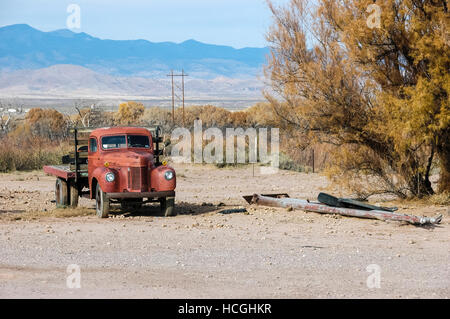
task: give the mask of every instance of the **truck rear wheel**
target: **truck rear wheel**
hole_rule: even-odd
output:
[[[160,204],[161,214],[165,216],[166,217],[172,216],[176,216],[175,207],[175,198],[173,197],[168,197],[166,198],[160,198]]]
[[[70,197],[70,206],[74,208],[76,208],[78,205],[79,195],[79,191],[77,186],[75,182],[73,181],[71,181],[69,185]]]
[[[100,185],[97,182],[96,189],[96,213],[98,217],[103,218],[107,218],[109,213],[110,206],[110,202],[106,195],[101,189]]]
[[[68,186],[66,181],[60,178],[56,178],[55,191],[55,196],[56,204],[57,208],[64,208],[68,206],[69,204],[69,199]]]

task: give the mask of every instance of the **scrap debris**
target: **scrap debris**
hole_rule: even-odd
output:
[[[372,205],[358,201],[350,199],[344,198],[338,198],[328,194],[324,193],[319,193],[318,198],[319,202],[330,206],[337,207],[353,208],[357,209],[370,210],[379,210],[393,212],[399,209],[396,207],[383,207]]]
[[[396,208],[379,207],[353,200],[345,199],[340,199],[322,192],[319,196],[319,202],[313,202],[306,200],[290,198],[287,194],[260,195],[255,193],[253,196],[243,196],[248,203],[263,206],[289,208],[324,214],[337,214],[345,216],[384,220],[402,221],[415,225],[419,225],[436,224],[440,223],[442,219],[442,215],[432,217],[418,216],[395,213]]]
[[[270,197],[275,198],[287,198],[291,197],[289,195],[285,193],[280,193],[282,194],[261,194],[260,196]],[[243,196],[244,199],[250,204],[252,204],[252,200],[254,195],[249,195],[247,196]]]

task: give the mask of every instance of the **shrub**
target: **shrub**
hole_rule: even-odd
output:
[[[0,172],[5,172],[40,169],[45,165],[55,165],[61,163],[61,157],[68,153],[68,144],[53,143],[48,140],[38,137],[30,139],[26,141],[18,141],[15,139],[8,137],[0,139]]]

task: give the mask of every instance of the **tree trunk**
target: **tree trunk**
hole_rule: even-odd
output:
[[[431,186],[431,183],[427,177],[425,177],[421,174],[417,175],[419,176],[415,175],[410,177],[410,182],[408,183],[411,191],[414,196],[417,197],[421,198],[425,195],[430,195],[434,194],[434,191]]]
[[[439,192],[450,192],[450,129],[447,129],[443,135],[439,139],[436,147],[436,151],[439,159],[440,165]]]

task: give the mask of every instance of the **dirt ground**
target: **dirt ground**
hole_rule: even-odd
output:
[[[241,195],[287,192],[291,197],[314,199],[322,189],[337,195],[347,195],[328,187],[326,178],[320,175],[282,171],[277,175],[261,175],[257,167],[255,177],[251,167],[218,169],[212,166],[195,166],[177,165],[177,216],[170,218],[158,217],[156,207],[148,207],[136,212],[124,212],[116,209],[107,220],[95,218],[94,201],[82,199],[80,209],[55,210],[53,200],[54,178],[40,172],[9,174],[0,174],[0,298],[252,298],[450,298],[450,217],[446,206],[427,206],[409,202],[397,203],[403,213],[432,216],[438,213],[444,214],[443,222],[435,227],[417,227],[400,223],[325,215],[294,210],[249,207]],[[74,264],[79,266],[81,288],[69,288],[67,267]],[[221,210],[242,206],[247,208],[247,213],[222,214]]]

